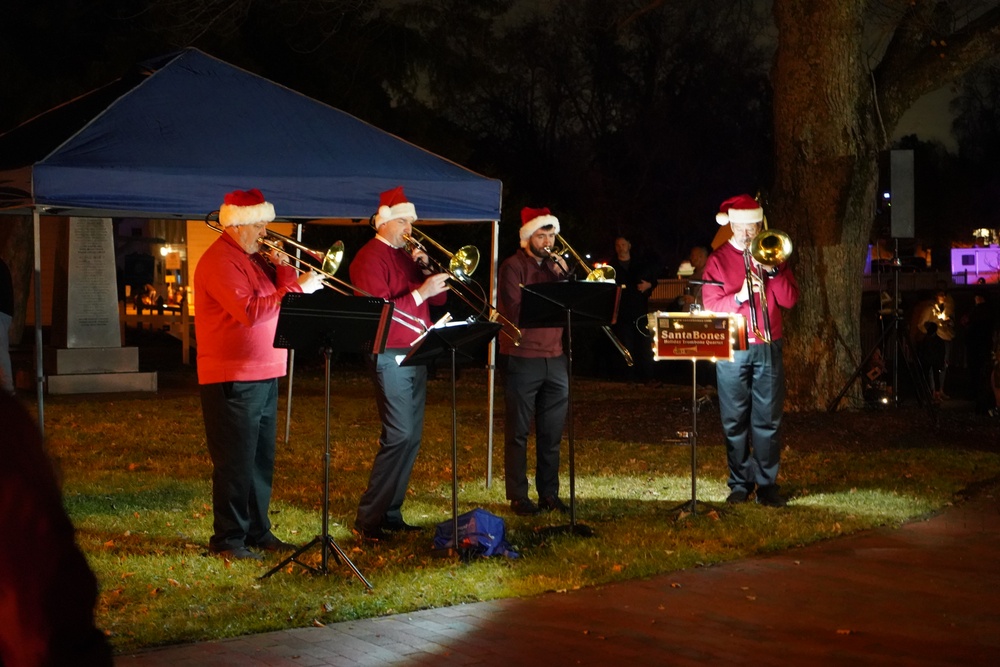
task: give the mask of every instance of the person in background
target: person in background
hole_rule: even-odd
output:
[[[6,262],[0,256],[0,393],[15,394],[15,385],[9,347],[9,334],[14,312],[14,303],[12,277]]]
[[[946,356],[945,342],[937,334],[938,324],[931,319],[924,323],[925,335],[919,343],[916,351],[918,360],[924,373],[924,378],[933,403],[940,403],[942,399],[941,385]]]
[[[12,396],[0,392],[0,413],[3,417],[3,436],[0,441],[0,531],[6,538],[0,553],[0,665],[38,667],[68,665],[83,667],[111,667],[113,663],[111,647],[104,633],[95,626],[94,609],[98,596],[98,583],[75,539],[75,530],[64,508],[62,496],[53,466],[44,450],[39,429],[23,406]]]
[[[568,405],[569,386],[567,358],[563,349],[563,327],[523,328],[519,346],[514,343],[514,331],[500,337],[500,350],[505,389],[505,490],[512,512],[521,516],[538,514],[541,510],[567,512],[568,508],[559,497],[559,471],[560,447]],[[519,233],[521,249],[505,260],[499,269],[498,312],[515,325],[519,320],[522,295],[521,287],[563,279],[569,275],[569,269],[563,258],[550,252],[560,228],[559,220],[546,208],[526,208],[521,211],[522,224]],[[527,475],[527,446],[533,420],[535,426],[536,454],[535,485],[539,500],[537,505],[530,499]]]
[[[990,385],[990,376],[993,364],[992,353],[995,327],[994,316],[985,292],[978,289],[973,295],[974,303],[970,312],[962,318],[965,337],[966,365],[969,375],[969,396],[974,402],[974,409],[977,414],[985,414],[993,405],[993,397]]]
[[[628,370],[630,381],[653,384],[653,364],[651,342],[649,337],[645,334],[646,316],[649,311],[649,298],[657,282],[658,270],[656,263],[633,255],[631,242],[628,237],[621,235],[615,239],[615,258],[608,263],[615,271],[615,281],[621,289],[621,294],[616,322],[611,327],[613,333],[630,353],[634,363]]]
[[[208,449],[212,462],[213,533],[209,542],[209,552],[230,560],[263,560],[259,551],[277,552],[295,550],[272,533],[269,515],[276,444],[278,378],[286,374],[287,350],[272,346],[282,298],[288,292],[313,293],[323,286],[320,276],[312,271],[299,274],[281,260],[280,254],[272,251],[270,262],[261,255],[261,239],[267,236],[267,223],[275,218],[274,208],[257,189],[227,193],[218,215],[224,232],[208,248],[196,267],[194,289],[198,296],[197,335],[197,368]]]
[[[719,361],[716,365],[718,395],[722,425],[726,443],[730,493],[726,502],[733,504],[747,502],[755,491],[757,503],[773,507],[784,507],[787,501],[781,494],[777,481],[780,465],[780,428],[783,415],[785,388],[782,349],[782,309],[792,308],[798,300],[799,289],[793,273],[786,263],[776,266],[761,265],[751,258],[755,273],[765,275],[748,283],[744,254],[753,238],[762,230],[763,210],[751,196],[743,194],[724,201],[717,216],[719,225],[729,224],[733,235],[708,257],[703,277],[707,281],[719,281],[722,285],[704,284],[702,294],[705,308],[710,311],[736,313],[750,319],[750,299],[755,299],[758,329],[764,330],[764,324],[759,291],[764,288],[770,323],[770,343],[757,339],[751,331],[748,349],[735,351],[733,361]]]
[[[931,299],[920,302],[915,306],[910,330],[911,340],[915,349],[919,348],[923,339],[926,335],[926,323],[932,321],[936,324],[935,335],[944,342],[944,363],[941,371],[938,389],[940,400],[949,398],[945,389],[947,373],[951,360],[952,345],[955,334],[955,306],[953,298],[945,291],[943,283],[939,281],[937,290]]]
[[[709,254],[708,249],[703,246],[694,246],[689,253],[688,263],[691,267],[691,271],[685,278],[690,281],[699,281],[703,279],[704,270]],[[677,298],[677,305],[681,311],[685,312],[690,311],[692,305],[701,305],[701,298],[702,286],[699,284],[689,284],[685,289],[683,294]]]
[[[384,353],[369,356],[369,368],[376,393],[376,401],[382,425],[378,451],[373,462],[368,484],[359,501],[354,528],[362,539],[370,541],[387,540],[393,532],[422,530],[404,521],[401,510],[421,442],[426,398],[427,366],[400,366],[396,358],[406,354],[417,337],[430,326],[430,305],[443,305],[446,300],[448,273],[433,273],[428,267],[428,256],[417,248],[407,251],[405,237],[410,236],[417,217],[415,206],[407,200],[402,186],[381,193],[378,210],[372,219],[376,234],[358,252],[350,267],[351,282],[360,290],[392,302],[398,315],[391,321]],[[421,323],[407,326],[403,322]]]

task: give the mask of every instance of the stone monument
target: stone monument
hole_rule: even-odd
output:
[[[57,219],[57,224],[61,224],[56,260],[52,326],[52,348],[46,364],[48,391],[53,394],[66,394],[157,390],[156,372],[139,372],[138,347],[122,347],[112,220],[108,218],[88,218],[71,217]]]

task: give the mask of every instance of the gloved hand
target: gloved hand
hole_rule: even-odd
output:
[[[324,287],[321,275],[313,271],[307,273],[303,273],[298,276],[297,281],[303,292],[307,294],[313,293]]]

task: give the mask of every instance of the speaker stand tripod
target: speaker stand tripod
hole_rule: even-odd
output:
[[[841,401],[855,382],[863,373],[876,352],[880,350],[885,351],[884,345],[888,342],[891,346],[889,353],[892,365],[892,386],[891,403],[893,407],[899,407],[899,358],[902,353],[907,368],[916,391],[918,403],[923,406],[933,404],[928,386],[919,366],[919,361],[913,360],[907,344],[903,337],[905,333],[901,326],[902,320],[900,309],[899,286],[899,271],[900,265],[897,238],[892,261],[893,279],[893,292],[889,306],[891,315],[888,324],[883,321],[883,329],[880,337],[860,362],[839,392],[827,405],[827,411],[831,413],[836,411]]]

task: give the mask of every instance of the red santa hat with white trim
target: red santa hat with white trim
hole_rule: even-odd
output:
[[[720,205],[720,209],[716,216],[716,220],[720,226],[732,223],[757,223],[763,220],[763,210],[757,201],[752,197],[746,194],[741,194],[726,200]]]
[[[226,194],[219,212],[219,222],[224,227],[237,226],[270,222],[274,220],[275,214],[273,205],[265,200],[264,196],[259,189],[252,189],[245,191],[236,191]]]
[[[376,230],[383,224],[391,220],[403,218],[410,218],[412,223],[418,220],[414,205],[406,200],[402,185],[381,193],[379,207],[374,219],[374,223]]]
[[[559,220],[551,214],[549,208],[542,208],[538,209],[526,207],[521,211],[522,225],[519,232],[520,240],[520,244],[522,248],[527,247],[528,241],[535,232],[544,227],[552,225],[555,233],[559,233],[560,229]]]

